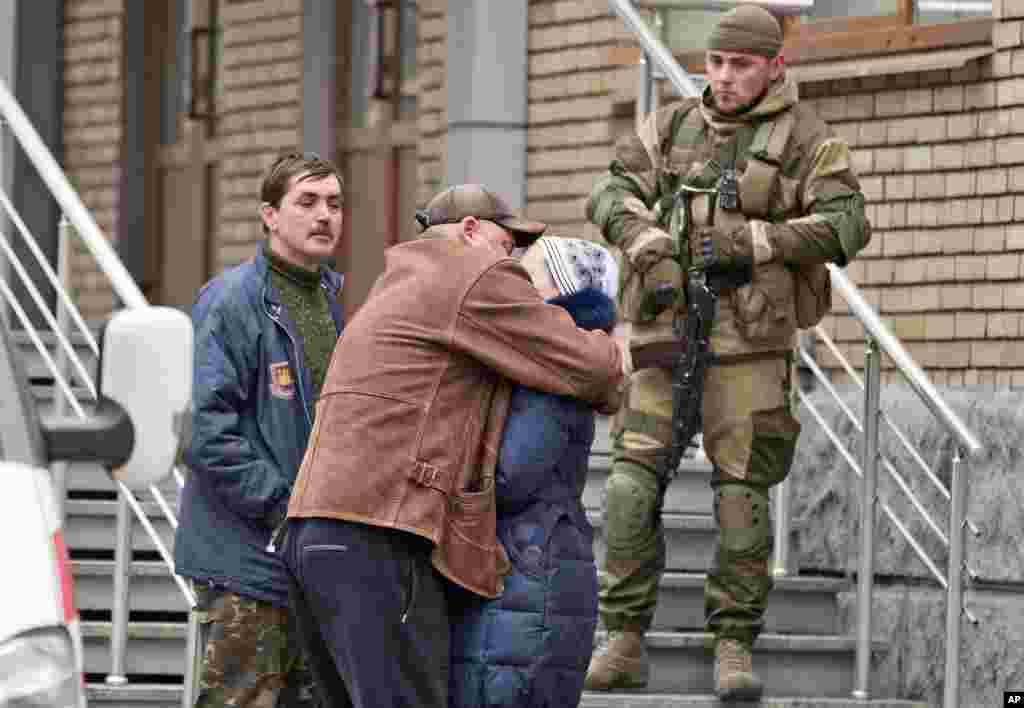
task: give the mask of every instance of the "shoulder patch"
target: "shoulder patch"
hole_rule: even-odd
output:
[[[270,378],[270,392],[273,397],[287,400],[295,397],[295,381],[288,361],[283,361],[270,364],[269,368]]]
[[[849,149],[843,140],[836,138],[830,138],[823,141],[816,150],[812,160],[814,176],[818,177],[840,173],[851,170],[851,163]]]

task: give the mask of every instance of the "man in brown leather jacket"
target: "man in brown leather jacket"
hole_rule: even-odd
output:
[[[509,560],[495,536],[494,468],[507,410],[511,382],[588,401],[606,413],[617,409],[629,364],[616,343],[604,333],[580,330],[564,310],[544,303],[523,268],[509,254],[539,237],[546,225],[516,217],[498,197],[477,185],[460,185],[437,195],[417,217],[424,229],[424,238],[390,248],[383,273],[336,347],[318,405],[315,426],[292,494],[284,556],[295,577],[293,604],[320,658],[313,666],[333,705],[447,707],[449,641],[444,578],[487,598],[500,595]]]

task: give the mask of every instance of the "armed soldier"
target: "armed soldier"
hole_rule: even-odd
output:
[[[795,331],[816,324],[831,305],[827,262],[845,266],[871,239],[863,199],[847,146],[799,99],[796,84],[785,76],[780,25],[770,13],[755,6],[741,6],[724,15],[707,41],[706,68],[709,84],[702,96],[665,107],[646,119],[638,135],[621,141],[608,173],[596,183],[587,204],[587,216],[624,255],[622,310],[633,352],[672,348],[688,313],[687,284],[697,277],[717,298],[711,320],[701,411],[674,411],[702,421],[705,447],[714,468],[712,482],[718,538],[705,589],[706,625],[715,638],[715,691],[723,699],[757,699],[763,687],[752,668],[751,648],[760,631],[768,594],[773,584],[769,569],[773,546],[768,491],[789,472],[800,427],[789,406],[790,367]],[[673,443],[673,374],[681,370],[671,359],[633,373],[629,402],[616,420],[613,465],[606,489],[606,555],[600,581],[600,613],[609,633],[608,645],[592,659],[585,685],[590,690],[643,687],[650,673],[643,642],[654,613],[665,557],[661,510],[664,486],[674,470],[664,463]]]

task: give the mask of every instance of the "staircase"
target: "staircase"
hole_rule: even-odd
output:
[[[129,588],[129,621],[126,666],[129,682],[125,685],[105,684],[110,665],[117,491],[104,470],[95,465],[76,465],[69,468],[65,531],[74,568],[77,602],[81,613],[90,704],[119,708],[170,708],[180,706],[186,656],[187,604],[138,521],[133,519],[133,558]],[[582,700],[584,708],[674,708],[722,705],[712,696],[710,638],[703,630],[703,583],[714,542],[715,528],[711,515],[710,464],[700,455],[684,459],[677,477],[667,491],[663,516],[667,537],[667,565],[648,647],[652,667],[651,682],[645,692],[587,693]],[[848,578],[796,576],[778,579],[770,600],[765,629],[755,648],[755,665],[766,686],[764,705],[789,708],[816,706],[862,706],[924,708],[922,703],[894,700],[856,701],[850,698],[854,680],[854,638],[841,627],[835,594],[852,589]],[[601,508],[611,460],[607,421],[601,420],[583,500],[596,531],[596,554],[602,556]],[[52,412],[53,388],[46,385],[47,372],[25,341],[25,363],[42,416]],[[169,547],[173,541],[173,529],[153,501],[142,502],[154,526]],[[174,480],[161,486],[172,508],[178,496]],[[875,653],[887,651],[885,645],[875,644]]]
[[[711,514],[710,463],[702,455],[684,460],[666,495],[663,517],[666,534],[666,572],[663,578],[652,631],[646,636],[651,666],[651,680],[644,692],[586,693],[581,704],[586,708],[674,708],[723,705],[713,697],[711,636],[703,631],[703,576],[710,560],[716,531]],[[848,578],[798,576],[777,578],[765,619],[766,625],[754,648],[755,669],[765,684],[765,698],[761,705],[782,708],[818,706],[874,706],[924,708],[925,704],[898,700],[858,701],[850,698],[854,685],[855,639],[840,626],[836,593],[853,589]],[[612,464],[607,430],[601,426],[594,448],[584,502],[598,539],[595,550],[599,558],[603,553],[601,538],[603,488]],[[886,646],[876,642],[873,652],[885,652]]]
[[[185,660],[187,605],[139,522],[133,520],[133,561],[131,569],[126,685],[107,685],[104,680],[111,666],[110,650],[117,495],[105,471],[95,466],[77,465],[69,469],[65,532],[74,566],[77,602],[82,616],[89,703],[119,708],[170,708],[180,706]],[[586,693],[582,703],[585,708],[673,708],[722,705],[712,696],[709,635],[703,632],[703,572],[709,562],[715,531],[711,516],[710,465],[703,456],[685,459],[666,496],[664,519],[667,535],[667,568],[648,645],[652,666],[651,682],[645,692]],[[854,641],[840,626],[835,593],[852,589],[846,578],[797,576],[777,579],[766,618],[766,628],[755,648],[755,665],[767,688],[763,705],[790,708],[817,706],[860,706],[924,708],[924,704],[897,700],[854,701],[850,696],[854,679]],[[606,421],[601,421],[583,501],[597,532],[596,552],[601,556],[601,505],[611,460]],[[44,385],[45,375],[26,346],[27,365],[42,416],[52,408],[52,389]],[[154,502],[142,503],[166,544],[173,542],[173,530]],[[171,479],[162,488],[173,507],[176,499],[176,485]],[[887,647],[878,644],[874,651],[883,653]]]

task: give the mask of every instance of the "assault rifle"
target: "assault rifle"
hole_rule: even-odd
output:
[[[710,339],[720,293],[750,282],[752,274],[751,264],[742,264],[737,268],[723,271],[713,267],[711,271],[696,269],[689,270],[686,287],[686,316],[684,320],[677,314],[673,322],[673,330],[682,350],[673,363],[672,388],[673,392],[672,431],[672,443],[660,452],[657,474],[659,487],[659,511],[670,482],[676,473],[684,452],[701,427],[701,409],[707,370],[711,362]],[[656,303],[667,307],[675,297],[676,289],[669,287],[655,294],[656,299],[665,301]]]
[[[673,382],[672,443],[661,451],[657,473],[659,485],[659,500],[663,501],[664,495],[671,480],[675,475],[685,450],[700,429],[703,392],[707,368],[710,362],[710,338],[717,305],[717,293],[709,286],[706,273],[701,270],[690,270],[686,286],[687,301],[686,316],[683,320],[677,315],[673,323],[674,332],[683,347],[673,366]]]

